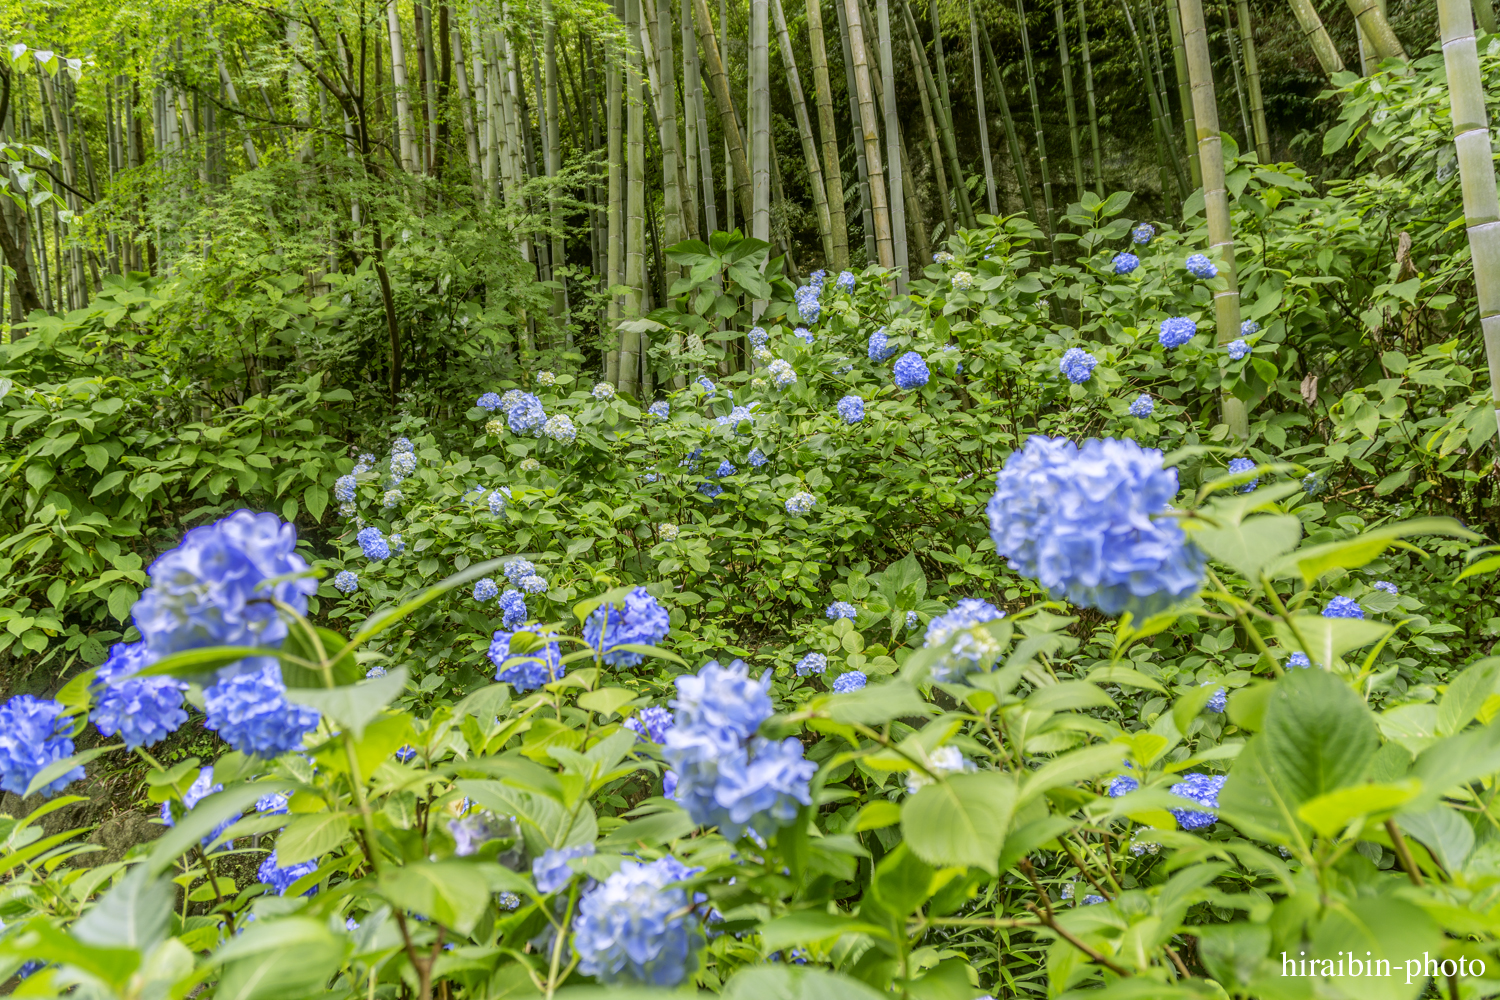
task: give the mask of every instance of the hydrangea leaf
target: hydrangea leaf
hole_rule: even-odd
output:
[[[886,995],[861,982],[816,967],[775,964],[744,967],[726,983],[722,996],[724,1000],[878,1000]]]
[[[136,866],[108,892],[72,926],[71,933],[84,943],[102,947],[132,948],[142,953],[149,953],[166,937],[175,897],[174,886],[164,878],[151,879],[144,866]]]
[[[1370,645],[1387,637],[1399,627],[1377,621],[1353,618],[1327,618],[1315,614],[1295,615],[1289,625],[1285,619],[1277,619],[1273,626],[1282,644],[1290,649],[1298,649],[1305,643],[1307,647],[1304,651],[1315,665],[1330,665],[1349,651]]]
[[[380,893],[396,907],[412,911],[467,935],[483,913],[489,901],[488,881],[473,863],[452,860],[440,862],[419,862],[388,870],[380,881]]]
[[[407,679],[407,667],[398,666],[383,675],[362,680],[354,684],[330,688],[289,688],[286,693],[287,700],[315,708],[331,722],[348,728],[356,740],[361,738],[367,725],[404,690]]]
[[[922,788],[903,805],[901,827],[905,842],[917,856],[934,865],[961,865],[978,867],[996,875],[998,859],[1016,802],[1016,787],[1013,779],[996,771],[952,775]]]
[[[289,917],[278,920],[257,921],[227,943],[213,958],[225,966],[214,995],[225,1000],[284,1000],[321,993],[328,979],[342,962],[348,940],[333,936],[326,922],[304,917]]]
[[[1397,823],[1407,835],[1416,838],[1450,874],[1461,870],[1475,846],[1474,828],[1455,809],[1439,804],[1424,812],[1399,816]]]
[[[936,715],[939,709],[925,701],[915,687],[903,681],[896,680],[884,684],[872,685],[850,693],[829,695],[819,699],[812,706],[815,711],[825,712],[836,722],[871,725],[884,723],[901,716]]]
[[[762,949],[768,953],[783,950],[793,946],[834,939],[846,934],[866,934],[889,939],[889,932],[880,925],[843,914],[835,914],[820,910],[797,910],[777,918],[759,928]]]
[[[1494,690],[1497,678],[1500,674],[1500,657],[1488,657],[1467,666],[1450,681],[1448,688],[1438,706],[1438,734],[1448,736],[1461,730],[1475,717]]]
[[[1295,548],[1302,535],[1302,522],[1296,515],[1257,515],[1237,524],[1226,524],[1217,528],[1200,528],[1192,533],[1192,540],[1212,558],[1234,569],[1247,579],[1257,580],[1262,569],[1278,557]]]
[[[1390,814],[1408,802],[1421,791],[1420,781],[1410,779],[1394,783],[1370,783],[1340,788],[1303,803],[1297,810],[1298,818],[1307,823],[1323,837],[1333,837],[1343,831],[1351,822],[1361,817],[1379,817],[1383,814]],[[1472,829],[1467,827],[1472,843]]]
[[[1279,680],[1268,704],[1264,731],[1268,761],[1289,795],[1300,804],[1326,792],[1360,781],[1379,742],[1373,717],[1360,698],[1341,678],[1326,671],[1301,669]]]
[[[285,867],[314,859],[332,850],[341,844],[348,833],[351,825],[350,816],[342,813],[316,813],[295,818],[276,841],[276,848],[279,866]]]

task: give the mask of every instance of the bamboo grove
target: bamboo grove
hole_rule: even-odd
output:
[[[328,274],[367,268],[377,282],[383,322],[382,380],[393,400],[420,359],[386,257],[414,219],[475,219],[545,290],[545,306],[519,308],[523,346],[583,351],[606,379],[635,395],[656,377],[648,317],[685,273],[668,248],[736,229],[771,245],[788,277],[875,264],[895,270],[898,290],[956,229],[976,227],[981,216],[1024,212],[1045,235],[1055,262],[1071,258],[1066,209],[1086,193],[1131,186],[1167,218],[1203,188],[1213,247],[1233,249],[1215,167],[1220,127],[1265,163],[1288,156],[1292,129],[1271,133],[1257,35],[1322,73],[1302,89],[1313,93],[1345,65],[1330,32],[1353,32],[1361,67],[1407,56],[1376,0],[1349,0],[1346,12],[1290,0],[1297,27],[1288,44],[1278,6],[1144,0],[1007,1],[793,0],[633,0],[515,4],[293,0],[275,4],[26,5],[9,13],[1,106],[5,297],[12,324],[38,309],[59,314],[87,303],[109,274],[171,274],[244,220],[228,207],[256,176],[293,193],[293,217],[278,221],[310,242],[300,265],[310,287],[325,287]],[[1220,297],[1220,336],[1237,326],[1231,300]],[[743,345],[728,346],[722,369],[745,366]],[[1487,0],[1474,0],[1480,26],[1494,26]]]

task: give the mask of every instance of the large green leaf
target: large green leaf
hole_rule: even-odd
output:
[[[1500,657],[1487,657],[1467,666],[1450,681],[1448,688],[1438,706],[1437,732],[1445,737],[1462,730],[1475,717],[1490,695],[1495,693],[1496,682],[1500,675]]]
[[[901,811],[901,826],[904,840],[914,853],[930,864],[974,866],[996,874],[999,855],[1015,807],[1016,787],[1013,777],[996,772],[979,772],[953,775],[924,787],[906,800]]]
[[[1456,811],[1444,805],[1438,805],[1424,812],[1400,816],[1397,821],[1403,831],[1426,846],[1434,858],[1451,874],[1458,872],[1464,865],[1474,848],[1476,839],[1473,827]]]
[[[489,882],[477,865],[466,861],[451,860],[439,862],[422,861],[387,870],[380,879],[380,893],[395,907],[419,914],[466,935],[473,929],[489,902]]]
[[[175,887],[166,878],[152,878],[146,866],[138,864],[71,927],[72,934],[85,943],[101,947],[134,949],[142,954],[149,953],[165,938],[175,902]]]
[[[1273,577],[1300,576],[1310,585],[1326,572],[1338,568],[1351,569],[1367,564],[1393,545],[1408,537],[1427,535],[1438,535],[1476,540],[1480,537],[1451,518],[1432,517],[1415,519],[1367,531],[1352,539],[1312,546],[1292,552],[1278,561],[1268,571]]]
[[[594,842],[598,836],[597,820],[593,808],[582,803],[572,812],[555,799],[536,793],[526,791],[500,781],[462,780],[457,783],[464,794],[497,814],[517,816],[529,848],[538,853],[548,848],[560,848]]]
[[[362,738],[365,728],[392,701],[404,691],[408,674],[406,666],[397,666],[384,675],[333,688],[289,687],[286,693],[287,700],[313,707],[337,726],[346,727],[356,739]]]
[[[1234,569],[1247,579],[1255,581],[1264,567],[1281,555],[1295,548],[1302,535],[1301,519],[1293,515],[1257,515],[1236,524],[1225,524],[1217,528],[1204,528],[1193,532],[1192,540],[1212,558]]]
[[[172,866],[178,857],[195,847],[223,821],[239,815],[265,793],[265,786],[257,784],[241,784],[230,786],[201,800],[165,834],[153,842],[147,858],[147,867],[155,875]]]
[[[762,948],[769,952],[837,937],[843,934],[867,934],[884,937],[888,935],[885,927],[842,913],[834,914],[821,909],[795,910],[759,927]]]
[[[1323,670],[1296,670],[1280,679],[1267,705],[1264,729],[1266,762],[1275,771],[1289,798],[1300,804],[1338,788],[1356,783],[1362,778],[1379,741],[1373,717],[1355,692],[1335,675]]]
[[[1293,616],[1290,624],[1282,619],[1277,619],[1273,626],[1282,645],[1295,650],[1303,643],[1307,644],[1305,651],[1313,665],[1329,668],[1347,652],[1370,645],[1379,641],[1394,631],[1396,626],[1372,620],[1345,618],[1327,618],[1320,615],[1306,614]]]
[[[825,713],[835,721],[843,723],[880,724],[902,716],[919,716],[936,714],[938,710],[922,698],[917,689],[905,681],[893,680],[886,683],[870,685],[855,692],[825,696],[812,703],[812,709]]]
[[[283,867],[314,859],[332,850],[343,842],[350,829],[351,821],[347,814],[323,812],[303,815],[293,820],[277,839],[276,847],[279,866]]]
[[[330,978],[342,963],[346,941],[330,932],[326,921],[293,916],[253,922],[212,956],[215,963],[223,965],[223,973],[214,994],[217,1000],[293,1000],[326,995]]]
[[[725,1000],[881,1000],[889,995],[858,981],[817,967],[780,964],[749,966],[742,968],[725,984],[721,997]],[[664,991],[658,991],[653,995],[659,998],[666,995]]]

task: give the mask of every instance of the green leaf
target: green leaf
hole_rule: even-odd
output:
[[[1106,772],[1120,768],[1129,748],[1117,743],[1091,745],[1059,756],[1028,775],[1022,785],[1019,804],[1023,806],[1049,789],[1096,777]]]
[[[1267,571],[1275,578],[1300,575],[1309,586],[1323,574],[1335,568],[1353,569],[1362,566],[1376,558],[1389,547],[1408,537],[1431,535],[1457,537],[1476,542],[1480,537],[1451,518],[1421,518],[1367,531],[1352,539],[1312,546],[1290,553]]]
[[[131,493],[143,500],[162,487],[163,479],[161,475],[152,471],[147,471],[132,478],[129,487]]]
[[[452,590],[491,574],[500,568],[510,557],[502,557],[478,563],[427,588],[395,607],[377,611],[369,617],[359,631],[350,641],[350,645],[356,647],[406,618],[415,611]]]
[[[139,676],[169,675],[181,677],[203,677],[219,669],[251,656],[275,655],[275,650],[261,647],[216,646],[191,649],[169,654],[138,672]]]
[[[1453,736],[1430,743],[1423,749],[1411,768],[1411,775],[1422,782],[1422,792],[1409,806],[1414,811],[1426,810],[1437,804],[1443,795],[1475,780],[1500,771],[1500,726],[1491,725],[1485,727],[1465,730]]]
[[[380,892],[394,906],[415,912],[466,935],[472,930],[489,903],[489,884],[475,863],[451,860],[440,862],[421,861],[387,870],[380,880]]]
[[[326,922],[299,916],[285,916],[275,920],[260,920],[248,925],[213,956],[214,964],[223,964],[223,972],[214,994],[217,1000],[294,1000],[327,995],[328,981],[342,963],[346,949],[346,940],[333,935]]]
[[[1373,783],[1349,786],[1319,796],[1298,806],[1297,815],[1323,837],[1332,837],[1346,829],[1351,822],[1358,818],[1391,813],[1411,800],[1420,791],[1420,783],[1412,780],[1395,783]]]
[[[293,820],[277,839],[276,847],[279,866],[283,867],[315,859],[339,846],[348,834],[351,824],[348,814],[323,812],[303,815]]]
[[[925,903],[932,894],[934,869],[923,861],[903,842],[886,854],[877,865],[871,884],[871,895],[874,901],[902,922]]]
[[[1179,697],[1174,704],[1172,710],[1173,721],[1179,732],[1188,733],[1188,726],[1202,711],[1214,694],[1221,689],[1221,685],[1209,683],[1197,687],[1188,693]]]
[[[154,877],[173,865],[179,857],[195,847],[223,821],[237,816],[256,801],[266,791],[263,784],[239,784],[230,786],[201,800],[167,832],[151,844],[146,866]]]
[[[938,710],[923,699],[915,687],[901,679],[881,684],[872,684],[860,690],[844,694],[827,695],[817,699],[810,706],[813,710],[825,714],[836,722],[871,725],[883,723],[902,716],[923,716],[937,714]]]
[[[1329,668],[1347,652],[1373,644],[1393,633],[1398,627],[1373,620],[1345,618],[1325,618],[1318,614],[1295,615],[1292,620],[1295,630],[1283,619],[1276,619],[1273,627],[1283,646],[1295,649],[1305,643],[1304,651],[1315,666]]]
[[[456,782],[462,792],[481,805],[499,814],[517,816],[529,848],[537,854],[548,848],[560,848],[594,842],[598,837],[597,820],[593,809],[586,805],[580,806],[576,813],[571,813],[556,799],[521,789],[500,781],[466,779]]]
[[[637,697],[635,692],[624,688],[606,687],[580,695],[576,702],[580,707],[607,716],[614,713]]]
[[[1488,657],[1468,665],[1450,681],[1448,688],[1438,706],[1437,730],[1440,735],[1447,736],[1459,732],[1472,721],[1491,694],[1495,693],[1497,677],[1500,677],[1500,657]]]
[[[1295,548],[1302,535],[1302,522],[1296,515],[1263,515],[1250,518],[1238,524],[1193,531],[1192,539],[1212,558],[1229,566],[1251,581],[1258,580],[1261,569],[1278,557]]]
[[[1113,699],[1101,689],[1086,681],[1064,681],[1060,683],[1039,688],[1026,698],[1025,706],[1028,711],[1039,712],[1054,712],[1096,707],[1118,708]]]
[[[1268,704],[1264,732],[1267,762],[1290,799],[1300,805],[1328,792],[1360,781],[1379,742],[1373,717],[1357,694],[1335,675],[1323,670],[1296,670],[1279,680]]]
[[[1474,848],[1476,839],[1473,827],[1456,811],[1444,805],[1438,805],[1422,813],[1402,815],[1396,821],[1405,833],[1421,842],[1450,875],[1461,870]]]
[[[815,967],[780,964],[743,966],[726,984],[721,996],[724,1000],[883,1000],[888,996],[859,981]],[[659,988],[650,995],[659,999],[665,994]]]
[[[1366,976],[1341,981],[1345,995],[1363,1000],[1412,1000],[1427,991],[1427,978],[1422,975],[1408,986],[1405,961],[1430,953],[1435,957],[1444,955],[1445,938],[1425,909],[1389,892],[1331,900],[1322,919],[1311,930],[1311,941],[1304,947],[1308,957],[1333,958],[1350,953],[1364,960],[1384,958],[1392,964],[1392,976]],[[1280,955],[1274,952],[1267,980],[1282,988],[1296,980],[1281,978]],[[1269,988],[1258,996],[1276,995]],[[1333,978],[1322,982],[1340,982]]]
[[[1015,807],[1016,786],[1013,778],[996,772],[953,774],[923,788],[906,800],[901,810],[901,826],[904,839],[914,853],[929,863],[940,866],[958,865],[978,867],[996,875],[998,858]]]
[[[101,947],[131,948],[141,953],[149,953],[166,938],[175,900],[175,887],[165,878],[152,879],[146,867],[137,864],[108,892],[99,899],[71,928],[71,934],[85,943]]]
[[[112,743],[74,754],[50,763],[36,774],[28,785],[23,798],[29,797],[45,786],[60,778],[75,767],[83,766],[103,754],[115,750],[122,749],[122,743]]]
[[[287,688],[286,697],[288,701],[311,706],[331,721],[348,729],[356,739],[361,738],[367,725],[382,712],[385,707],[403,692],[407,679],[407,667],[397,666],[384,675],[359,681],[355,684],[329,688]]]
[[[777,918],[759,928],[762,949],[769,953],[795,946],[836,938],[844,934],[867,934],[880,937],[888,937],[886,930],[879,925],[840,913],[835,914],[820,910],[797,910]]]
[[[22,958],[73,967],[99,979],[121,994],[126,983],[141,964],[142,956],[135,949],[91,946],[66,935],[62,930],[42,920],[32,920],[20,935],[9,935],[9,940],[0,943],[0,954],[8,952],[14,956],[19,949]]]

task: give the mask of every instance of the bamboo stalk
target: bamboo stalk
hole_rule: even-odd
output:
[[[1104,188],[1101,145],[1100,141],[1090,46],[1084,0],[1077,0],[1077,12],[1085,85],[1096,193],[1099,197],[1104,197]]]
[[[639,62],[641,26],[639,0],[625,0],[626,32],[623,73],[625,94],[627,151],[626,158],[628,172],[626,200],[624,272],[625,295],[622,312],[626,320],[641,316],[645,282],[645,151],[644,96]],[[632,397],[638,393],[640,366],[641,338],[633,324],[625,324],[621,330],[619,353],[619,389]]]
[[[401,34],[401,22],[397,0],[387,0],[388,30],[387,34],[391,59],[391,69],[396,107],[396,119],[401,165],[406,172],[415,173],[417,169],[413,144],[413,125],[408,96],[408,85],[404,47]],[[227,78],[227,71],[221,66],[221,75]]]
[[[1230,53],[1230,67],[1241,120],[1243,141],[1240,148],[1247,149],[1253,145],[1253,134],[1251,129],[1247,98],[1240,68],[1241,59],[1238,41],[1238,33],[1234,22],[1232,5],[1226,0],[1224,8],[1225,22],[1225,35]]]
[[[694,0],[694,10],[701,50],[720,116],[721,126],[729,152],[729,160],[733,176],[734,185],[742,216],[749,221],[754,211],[751,175],[740,133],[740,127],[728,81],[718,47],[706,0]]]
[[[996,99],[1002,113],[1002,119],[1022,202],[1033,223],[1040,226],[1041,222],[1036,210],[1029,171],[1026,164],[1019,138],[1009,106],[1008,96],[1005,90],[1002,74],[995,58],[993,48],[987,30],[981,32],[987,64],[995,90]]]
[[[1203,189],[1210,250],[1219,254],[1219,278],[1224,284],[1213,292],[1216,323],[1216,343],[1221,349],[1240,336],[1240,308],[1234,240],[1223,167],[1222,148],[1206,28],[1200,0],[1180,0],[1184,42],[1190,75],[1201,167],[1203,172]],[[1223,420],[1232,436],[1243,441],[1248,437],[1248,418],[1244,402],[1231,394],[1225,394],[1221,401]]]
[[[973,3],[969,0],[968,6],[971,56],[981,152],[983,158],[988,212],[992,217],[999,214],[989,139],[989,123],[984,94],[983,77],[979,52],[977,24]],[[1070,90],[1069,95],[1070,114],[1072,106]]]
[[[937,0],[928,0],[928,8],[933,34],[934,55],[939,97],[935,102],[939,109],[939,122],[949,143],[953,146],[954,176],[953,183],[959,195],[958,209],[965,225],[972,228],[977,225],[966,181],[959,163],[956,150],[956,131],[953,124],[951,94],[943,41],[941,21]]]
[[[1024,66],[1028,84],[1028,91],[1032,110],[1038,168],[1041,177],[1046,221],[1045,227],[1050,242],[1056,233],[1056,218],[1054,212],[1052,193],[1052,183],[1041,120],[1040,106],[1026,20],[1024,0],[1015,0],[1023,49]]]
[[[955,212],[961,225],[975,226],[973,211],[957,150],[955,129],[948,111],[949,106],[921,48],[921,37],[909,4],[903,0],[903,7],[908,31],[917,44],[916,50],[919,57],[917,68],[932,104],[937,127],[943,141],[950,178],[949,182],[955,195]]]
[[[1487,33],[1494,33],[1498,30],[1495,12],[1490,0],[1473,0],[1472,6],[1474,16],[1480,29]]]
[[[934,119],[928,91],[925,86],[917,86],[917,90],[930,147],[930,157],[933,175],[937,186],[944,224],[944,238],[951,237],[954,231],[952,208],[943,151]],[[920,54],[909,32],[907,38],[913,65],[917,65]]]
[[[889,0],[875,0],[881,67],[881,103],[886,142],[884,162],[892,167],[887,172],[891,221],[892,255],[896,273],[895,290],[898,295],[906,294],[910,265],[907,243],[905,180],[901,168],[902,145],[895,99],[895,82],[889,7]]]
[[[828,258],[828,268],[842,270],[848,267],[848,237],[843,182],[822,19],[821,0],[807,0],[805,7],[807,19],[817,114],[822,141],[823,173],[832,239],[832,251]]]
[[[1174,68],[1180,106],[1183,114],[1183,124],[1192,186],[1195,190],[1203,185],[1197,147],[1197,137],[1190,83],[1182,34],[1179,8],[1174,0],[1169,0],[1167,7],[1169,27],[1173,46]]]
[[[612,49],[606,52],[606,117],[607,149],[606,165],[608,200],[606,224],[606,266],[608,291],[607,316],[612,330],[623,313],[623,299],[615,289],[623,284],[624,212],[624,183],[623,170],[624,144],[622,105],[624,96],[620,50]],[[606,358],[605,379],[616,386],[619,381],[619,348],[617,343]]]
[[[880,148],[879,128],[875,111],[867,48],[858,0],[845,0],[846,21],[859,103],[862,135],[868,172],[872,215],[874,220],[876,249],[880,267],[893,267],[895,263],[890,214]]]
[[[1396,58],[1404,61],[1408,58],[1403,47],[1391,28],[1378,0],[1346,0],[1348,7],[1355,18],[1368,44],[1372,47],[1377,58]]]
[[[775,22],[780,51],[787,78],[788,88],[792,97],[793,109],[803,147],[825,261],[833,261],[835,255],[832,224],[817,144],[814,137],[781,0],[771,0],[771,12]]]
[[[659,67],[658,72],[661,90],[659,107],[663,189],[662,235],[666,246],[673,246],[685,238],[685,202],[679,171],[681,152],[678,130],[675,59],[673,53],[673,34],[670,0],[661,0],[657,7],[658,26],[657,35]]]
[[[1126,17],[1127,26],[1142,69],[1142,75],[1153,120],[1153,128],[1157,144],[1163,194],[1165,198],[1169,175],[1177,188],[1179,202],[1186,198],[1186,184],[1180,166],[1172,152],[1172,147],[1167,133],[1161,106],[1161,97],[1157,92],[1148,57],[1136,27],[1128,0],[1121,0],[1121,5]]]
[[[1336,73],[1343,72],[1345,68],[1344,64],[1315,7],[1311,0],[1290,0],[1291,6],[1305,37],[1312,48],[1326,76],[1331,77]]]
[[[769,39],[769,0],[750,0],[749,47],[749,131],[751,147],[750,159],[753,207],[751,218],[751,233],[753,238],[769,242],[771,237],[770,226],[771,189],[770,144]]]
[[[842,0],[833,0],[840,27],[840,33],[846,77],[846,91],[850,104],[852,129],[854,136],[854,147],[861,199],[861,209],[867,264],[877,258],[877,254],[868,167],[862,135],[863,126],[861,117],[851,49],[850,45],[847,10]]]
[[[1255,46],[1253,25],[1248,0],[1238,0],[1238,15],[1242,49],[1249,91],[1251,118],[1257,156],[1260,163],[1265,164],[1271,162],[1270,141],[1265,114],[1257,52]]]
[[[1058,37],[1060,70],[1063,83],[1076,195],[1081,201],[1085,186],[1078,121],[1072,79],[1069,46],[1066,30],[1064,8],[1064,0],[1054,0],[1054,10]]]

